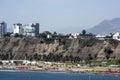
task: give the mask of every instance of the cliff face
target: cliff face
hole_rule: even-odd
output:
[[[1,38],[0,41],[0,54],[8,54],[9,58],[10,59],[25,59],[25,57],[26,53],[29,57],[29,55],[37,53],[38,54],[46,54],[46,55],[50,53],[59,54],[63,54],[64,56],[68,55],[79,56],[83,59],[84,59],[90,55],[91,55],[94,60],[102,60],[106,58],[113,59],[120,59],[120,42],[113,40],[109,40],[101,41],[94,39],[83,39],[85,40],[77,39],[61,39],[57,40],[49,39],[43,39],[34,37],[30,38],[16,38],[12,37],[14,38]],[[9,55],[13,55],[12,57],[10,56]]]

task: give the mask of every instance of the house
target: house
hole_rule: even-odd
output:
[[[118,40],[120,41],[120,33],[119,32],[115,32],[117,33],[113,34],[113,39]]]
[[[96,35],[96,38],[99,40],[105,40],[106,35]]]
[[[78,38],[79,34],[80,33],[72,33],[71,35],[70,33],[69,39],[73,39],[74,37],[74,39]]]
[[[46,37],[48,39],[52,38],[52,33],[48,31],[44,31],[43,33]]]

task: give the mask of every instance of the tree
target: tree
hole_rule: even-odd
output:
[[[57,35],[57,32],[54,32],[53,35]]]
[[[9,58],[9,54],[1,54],[0,56],[2,60],[8,60]]]
[[[42,55],[39,54],[38,56],[38,60],[42,60]]]
[[[25,54],[25,60],[29,59],[28,58],[28,54],[26,52]]]
[[[75,56],[74,58],[74,62],[79,62],[80,61],[80,57],[79,56]]]
[[[38,60],[38,54],[36,52],[33,56],[34,60]]]
[[[20,34],[16,33],[15,32],[14,37],[19,37],[19,35]]]
[[[86,30],[84,30],[86,29],[82,30],[82,34],[85,35],[86,34]]]
[[[47,61],[47,55],[43,54],[42,56],[42,60],[45,61]]]
[[[8,32],[2,36],[6,37],[10,37],[12,33],[13,32]]]
[[[86,62],[89,64],[91,64],[91,60],[93,59],[92,55],[89,53],[86,57]]]
[[[35,60],[34,59],[33,55],[29,55],[28,60],[33,61],[31,60]]]
[[[110,47],[106,47],[108,48],[105,48],[104,53],[105,51],[105,56],[108,60],[110,57],[110,56],[113,52],[113,51]]]
[[[47,61],[54,61],[54,55],[55,54],[51,53],[47,55]]]

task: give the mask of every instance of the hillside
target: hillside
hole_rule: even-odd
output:
[[[114,32],[120,31],[120,18],[115,18],[111,20],[105,20],[100,23],[92,28],[88,29],[88,33],[89,32],[96,34],[104,34],[108,33],[106,34],[112,33],[116,33]]]
[[[67,55],[78,56],[82,59],[80,60],[85,60],[89,57],[91,56],[93,60],[103,60],[107,57],[109,59],[120,59],[120,42],[113,40],[100,41],[96,39],[83,39],[85,40],[79,39],[60,39],[62,40],[46,39],[47,40],[43,39],[34,37],[30,38],[24,38],[26,37],[21,38],[17,38],[13,37],[12,38],[8,37],[4,38],[1,38],[0,41],[0,58],[3,59],[26,59],[26,56],[30,56],[36,54],[41,55],[45,54],[47,55],[51,53],[56,54],[61,54],[65,56]],[[1,58],[1,56],[4,57],[2,56],[7,55],[7,57]]]

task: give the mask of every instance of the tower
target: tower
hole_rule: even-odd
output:
[[[7,33],[7,25],[4,21],[0,23],[0,37],[4,37],[2,36]]]

